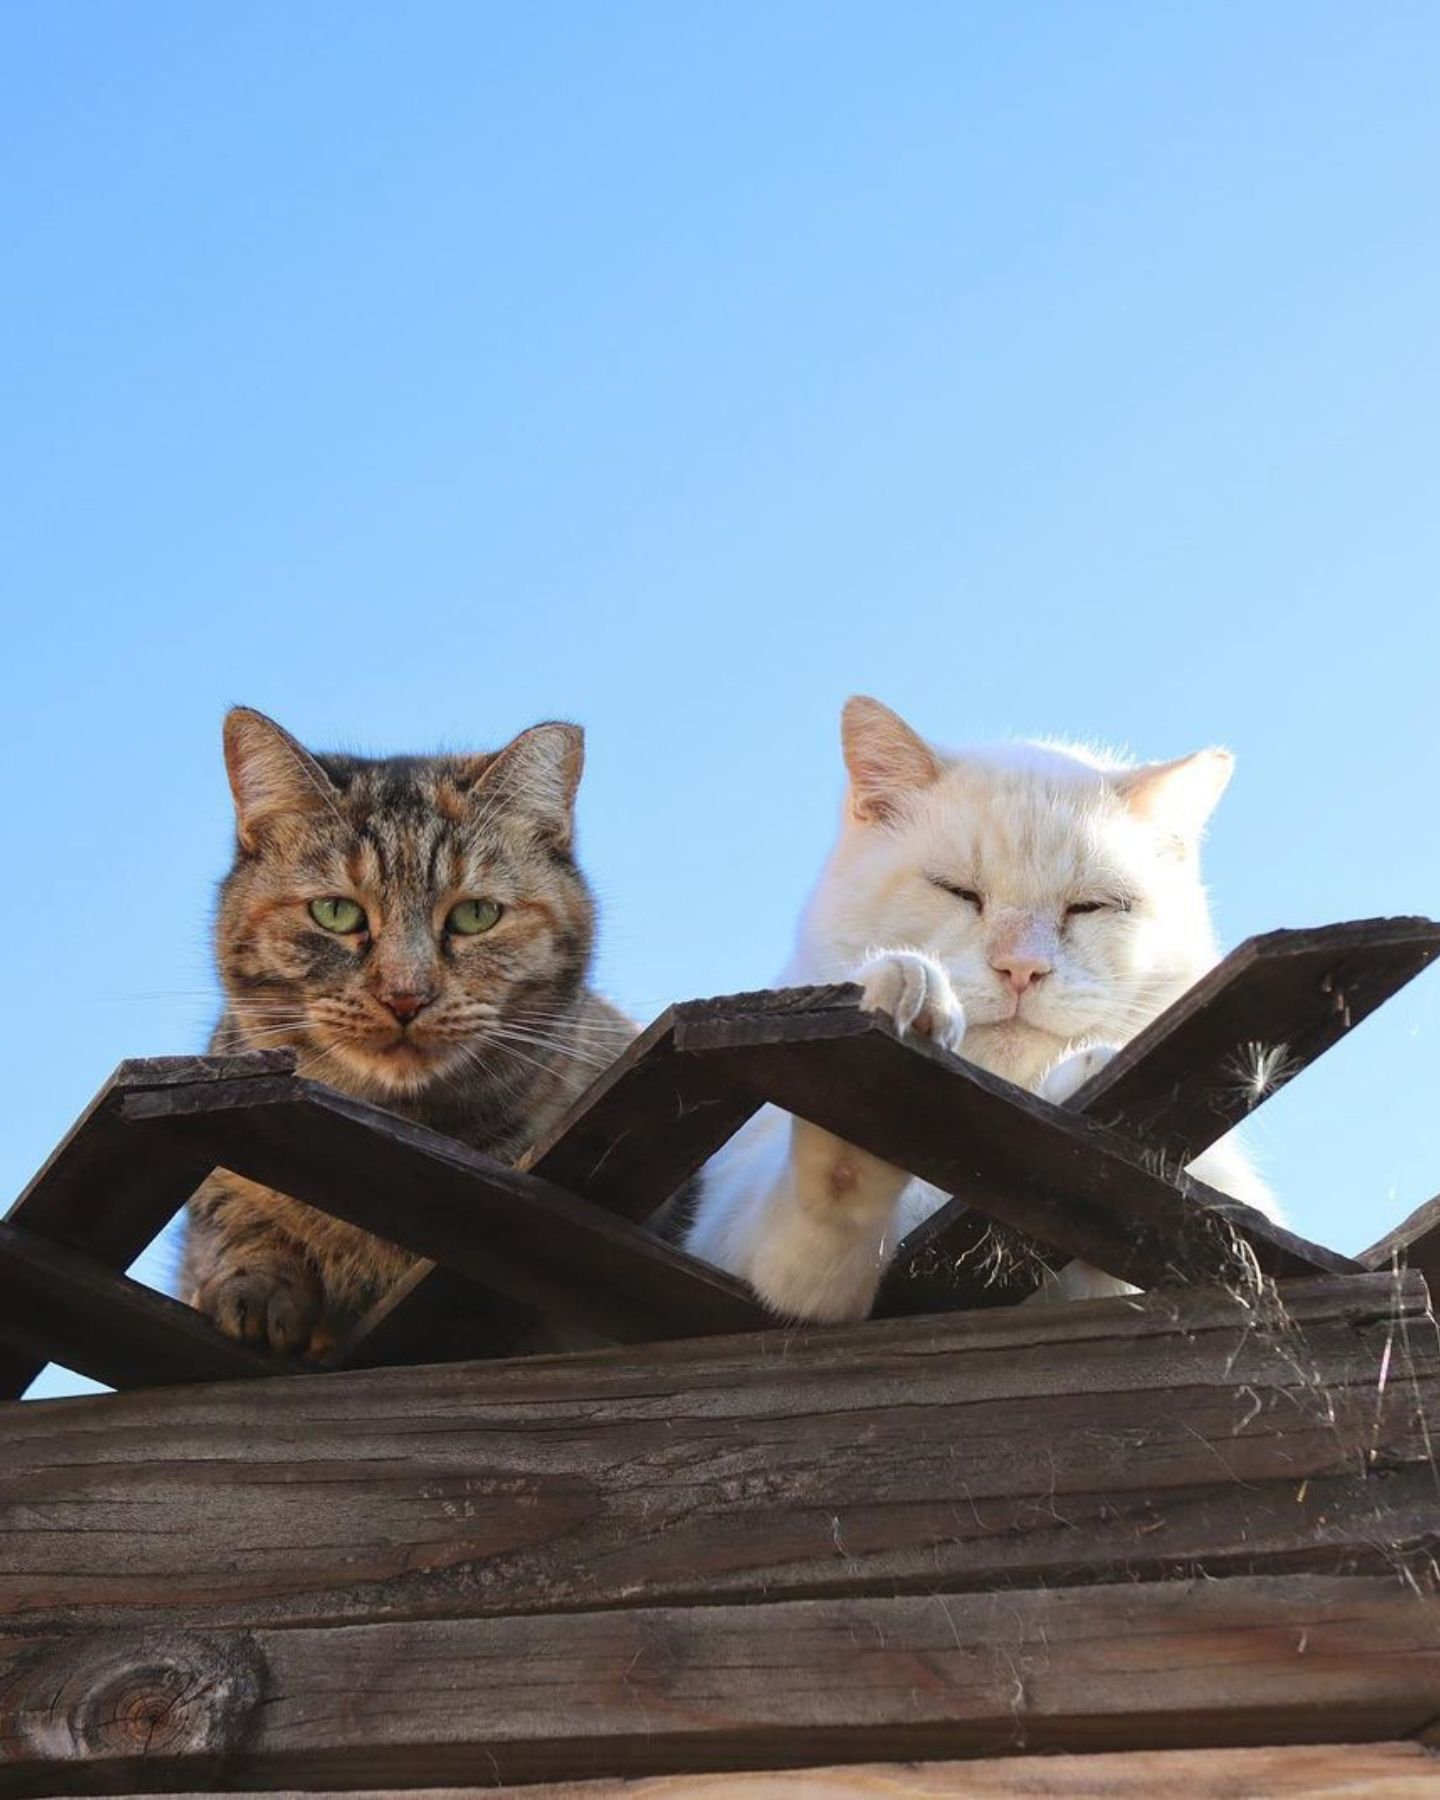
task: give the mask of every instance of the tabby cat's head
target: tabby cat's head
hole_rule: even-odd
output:
[[[237,820],[237,857],[222,889],[218,926],[219,963],[239,1036],[256,1047],[288,1044],[310,1053],[303,1065],[319,1079],[366,1094],[416,1094],[434,1080],[469,1069],[483,1077],[495,1051],[524,1063],[523,1044],[537,1045],[583,985],[594,932],[594,904],[571,855],[574,798],[583,763],[583,733],[572,724],[538,724],[495,753],[375,759],[310,753],[264,714],[238,707],[225,718],[224,749]]]

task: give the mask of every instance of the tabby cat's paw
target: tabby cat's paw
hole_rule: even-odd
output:
[[[319,1283],[307,1269],[254,1269],[241,1267],[216,1275],[200,1288],[195,1303],[225,1335],[285,1354],[295,1355],[307,1351],[322,1311],[322,1295]]]
[[[901,1030],[929,1038],[947,1049],[957,1050],[965,1033],[965,1013],[944,969],[931,958],[913,951],[894,951],[874,956],[858,967],[852,978],[862,987],[862,1008],[887,1013]]]

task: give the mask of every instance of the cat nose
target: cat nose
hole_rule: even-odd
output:
[[[1029,986],[1039,981],[1053,969],[1051,963],[1042,958],[1017,954],[1005,954],[992,958],[991,965],[999,974],[1006,977],[1016,993],[1021,993]]]
[[[398,991],[380,995],[381,1002],[402,1025],[410,1023],[433,1000],[433,994],[414,991]]]

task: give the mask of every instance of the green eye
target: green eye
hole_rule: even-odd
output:
[[[338,934],[351,934],[364,929],[367,923],[364,909],[353,900],[339,897],[328,897],[311,901],[308,910],[312,919],[325,930]]]
[[[477,935],[490,931],[499,920],[504,909],[498,902],[486,899],[467,899],[459,902],[452,908],[445,921],[447,931],[462,935]]]

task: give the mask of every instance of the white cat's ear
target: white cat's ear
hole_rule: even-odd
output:
[[[579,726],[561,722],[545,722],[523,731],[492,759],[474,790],[491,798],[502,794],[533,815],[563,848],[573,837],[575,798],[584,765],[584,732]]]
[[[861,822],[879,822],[892,817],[908,795],[932,785],[942,773],[942,763],[927,743],[890,708],[867,696],[851,696],[842,711],[842,746],[850,781],[850,806],[854,817]]]
[[[1133,812],[1167,831],[1188,848],[1197,843],[1209,818],[1234,773],[1234,757],[1229,751],[1215,747],[1166,763],[1146,765],[1118,776],[1116,784]]]
[[[226,714],[223,733],[224,758],[235,807],[238,840],[245,851],[253,850],[267,823],[285,815],[304,815],[332,807],[337,789],[316,760],[289,734],[264,714],[246,707],[234,707]]]

